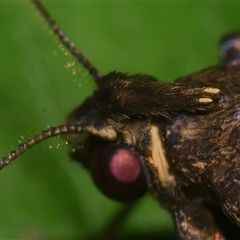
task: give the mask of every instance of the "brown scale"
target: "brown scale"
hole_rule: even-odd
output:
[[[61,135],[70,145],[72,158],[81,163],[90,170],[99,188],[106,194],[114,199],[126,202],[130,202],[142,196],[149,189],[158,201],[169,210],[172,215],[175,225],[176,233],[180,239],[222,239],[240,239],[240,149],[239,145],[240,127],[239,121],[240,101],[239,94],[240,90],[239,35],[233,34],[224,38],[221,44],[223,63],[183,78],[178,79],[172,84],[159,82],[152,77],[143,75],[129,75],[117,72],[113,72],[103,76],[64,34],[42,4],[37,0],[31,0],[60,40],[89,72],[98,85],[98,89],[82,104],[70,113],[65,124],[47,129],[26,142],[13,151],[0,162],[1,170],[29,149],[42,141],[55,136]],[[133,183],[134,189],[119,193],[118,185],[129,187]],[[136,177],[129,176],[125,173],[133,171]],[[99,183],[99,176],[104,176],[101,181],[106,178],[106,182]],[[109,185],[106,189],[105,183]]]

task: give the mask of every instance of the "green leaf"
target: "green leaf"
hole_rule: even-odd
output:
[[[55,2],[44,3],[69,38],[75,43],[103,74],[114,70],[131,73],[142,73],[151,75],[165,81],[172,81],[176,78],[188,74],[217,63],[217,42],[219,37],[232,30],[239,28],[239,15],[240,3],[202,2],[170,2],[135,2],[67,1]],[[27,2],[7,1],[0,4],[0,155],[4,156],[26,138],[30,137],[48,127],[63,123],[67,115],[87,97],[91,94],[96,86],[85,70],[64,50],[59,47],[59,43],[31,4]],[[87,172],[78,164],[70,160],[63,140],[58,138],[45,141],[32,149],[2,171],[0,175],[0,239],[84,239],[90,236],[99,236],[107,227],[122,206],[106,198],[96,188]],[[138,203],[129,216],[119,227],[118,237],[133,238],[137,236],[153,238],[154,236],[165,239],[173,234],[173,226],[170,215],[160,208],[158,203],[148,194]],[[75,61],[75,66],[67,70],[64,66]]]

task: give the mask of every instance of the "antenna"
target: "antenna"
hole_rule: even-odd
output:
[[[76,57],[81,64],[86,68],[97,84],[98,84],[100,79],[101,79],[101,74],[84,55],[83,53],[78,50],[75,46],[63,32],[56,22],[51,16],[46,9],[41,3],[39,0],[31,0],[32,2],[46,21],[47,21],[50,27],[53,31],[55,35],[56,35],[66,48],[70,51],[72,55]]]
[[[76,124],[72,124],[67,125],[63,125],[55,127],[52,127],[35,136],[31,139],[20,145],[19,146],[16,150],[12,151],[8,156],[4,157],[0,163],[0,170],[1,170],[9,164],[28,150],[39,143],[49,138],[57,136],[62,135],[73,133],[87,132],[91,132],[95,130],[93,126],[84,126]]]
[[[0,161],[0,170],[1,170],[28,150],[39,143],[47,139],[52,137],[74,133],[83,133],[81,132],[97,133],[98,131],[95,127],[85,124],[73,124],[69,123],[71,124],[67,124],[49,128],[43,131],[39,134],[33,137],[33,138],[18,146],[18,148],[10,153]],[[65,35],[55,21],[48,12],[42,4],[37,0],[30,0],[36,7],[47,22],[49,23],[50,27],[60,40],[70,51],[78,60],[89,72],[98,85],[101,78],[101,74],[99,72],[91,63],[75,46]]]

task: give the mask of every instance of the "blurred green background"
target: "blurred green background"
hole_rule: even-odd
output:
[[[172,81],[176,78],[188,74],[217,63],[217,45],[219,37],[240,27],[239,15],[240,3],[234,2],[174,2],[142,2],[60,1],[46,1],[45,5],[64,31],[95,65],[104,74],[114,70],[132,73],[146,73],[165,81]],[[0,3],[0,156],[4,156],[22,141],[22,136],[29,138],[49,126],[61,124],[65,119],[67,114],[95,89],[95,83],[78,64],[66,71],[66,64],[75,62],[73,58],[66,55],[45,23],[29,2],[9,1]],[[86,171],[69,159],[66,146],[58,147],[58,143],[63,143],[59,137],[45,141],[29,151],[1,172],[0,177],[0,239],[85,239],[91,236],[99,236],[122,206],[106,198],[96,189]],[[119,227],[118,237],[126,239],[136,239],[140,236],[152,239],[156,236],[161,239],[173,238],[173,226],[170,217],[151,196],[147,195],[140,200],[129,216]]]

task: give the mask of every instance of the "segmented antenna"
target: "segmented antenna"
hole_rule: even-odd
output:
[[[100,73],[92,64],[75,46],[63,32],[56,22],[51,16],[39,0],[31,0],[32,2],[39,11],[40,13],[48,23],[50,27],[67,49],[69,49],[72,54],[73,55],[77,58],[80,63],[87,69],[96,82],[97,83],[98,83],[101,77],[101,75]]]
[[[63,125],[55,127],[52,127],[44,131],[38,135],[37,135],[31,139],[20,145],[19,145],[18,149],[15,150],[11,152],[8,156],[4,157],[0,163],[0,170],[1,170],[25,152],[34,146],[43,141],[49,138],[61,135],[73,133],[88,132],[90,132],[93,128],[93,127],[77,125],[76,124],[74,125]]]

